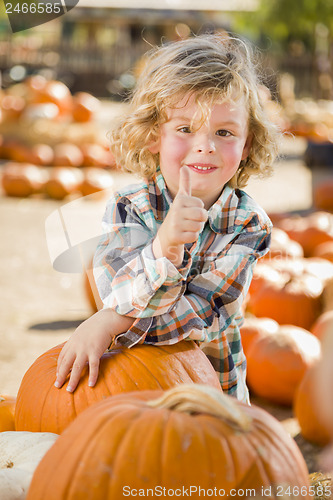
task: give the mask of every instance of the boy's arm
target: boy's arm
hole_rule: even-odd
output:
[[[55,385],[58,388],[62,386],[69,372],[71,373],[67,389],[70,393],[74,391],[79,381],[83,369],[88,362],[89,365],[89,386],[94,386],[97,380],[99,368],[99,359],[111,343],[114,337],[119,334],[127,331],[131,326],[134,320],[125,316],[121,316],[111,309],[102,309],[89,318],[80,325],[66,343],[60,353],[57,366],[57,375]]]
[[[231,323],[234,317],[238,315],[252,278],[253,268],[258,258],[265,254],[269,248],[270,236],[270,228],[264,228],[254,232],[244,232],[239,235],[226,251],[222,252],[210,265],[208,270],[193,277],[189,282],[184,292],[168,312],[145,319],[150,319],[150,325],[142,320],[135,320],[135,331],[131,330],[117,337],[117,342],[128,347],[138,343],[174,343],[188,337],[200,341],[212,341],[207,332],[215,318],[219,318],[219,328],[226,329]]]
[[[202,201],[187,194],[189,178],[185,177],[165,219],[156,233],[152,228],[151,219],[152,215],[148,209],[138,212],[128,199],[118,199],[109,205],[104,220],[106,232],[96,251],[94,261],[94,276],[99,293],[104,306],[115,310],[121,315],[125,315],[135,318],[144,318],[165,313],[171,310],[184,291],[189,265],[182,268],[176,267],[183,263],[184,243],[195,241],[207,217]]]

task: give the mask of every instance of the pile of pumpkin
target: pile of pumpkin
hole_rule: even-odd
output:
[[[146,496],[163,491],[165,496],[190,496],[195,499],[218,492],[220,496],[251,496],[276,498],[284,492],[288,498],[299,497],[310,499],[316,492],[310,487],[308,471],[302,455],[295,442],[273,416],[257,406],[248,406],[222,393],[216,373],[205,355],[193,341],[184,341],[171,346],[138,345],[130,349],[115,349],[102,355],[98,382],[94,388],[88,387],[88,372],[84,371],[79,385],[74,393],[67,392],[65,386],[59,389],[54,388],[57,360],[61,346],[49,350],[37,359],[23,377],[16,401],[5,399],[0,404],[0,492],[5,500],[118,500],[125,495]]]
[[[102,103],[92,95],[86,92],[79,92],[73,95],[65,84],[59,81],[48,81],[40,75],[35,75],[21,83],[12,86],[0,94],[0,158],[4,160],[1,170],[2,187],[5,195],[23,197],[42,194],[57,199],[62,199],[72,194],[84,196],[109,188],[112,184],[112,176],[109,170],[115,166],[114,159],[106,143],[105,133],[98,125],[96,118]]]

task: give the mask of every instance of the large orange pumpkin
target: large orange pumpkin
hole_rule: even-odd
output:
[[[15,431],[15,418],[14,420],[15,408],[16,398],[11,396],[4,395],[0,395],[0,432],[9,431]]]
[[[319,359],[321,350],[319,340],[309,332],[301,328],[291,325],[282,325],[277,333],[257,337],[251,344],[247,353],[247,379],[250,390],[253,394],[278,404],[291,405],[297,388],[309,366]]]
[[[254,272],[254,276],[250,287],[246,305],[247,311],[258,317],[269,317],[275,320],[280,324],[293,324],[297,326],[309,329],[322,311],[322,295],[324,286],[322,280],[313,274],[303,269],[297,270],[298,259],[280,259],[268,265],[264,263],[259,263]]]
[[[79,385],[73,394],[67,393],[65,383],[60,390],[54,387],[56,376],[57,361],[62,345],[56,347],[41,355],[28,370],[24,376],[18,392],[15,415],[16,429],[21,430],[61,433],[68,424],[81,412],[92,404],[111,395],[137,390],[166,389],[181,383],[198,382],[221,389],[217,375],[208,359],[198,346],[193,341],[184,341],[176,344],[163,346],[143,345],[136,346],[130,349],[115,349],[103,355],[100,364],[99,378],[94,388],[88,387],[88,367],[84,368]]]
[[[302,245],[305,257],[312,257],[315,253],[315,248],[320,244],[329,241],[333,241],[333,214],[322,211],[318,211],[306,216],[301,216],[287,217],[279,222],[278,223],[278,227],[284,230],[288,234],[291,239],[296,241]]]
[[[314,374],[315,376],[316,365],[312,365],[305,373],[296,391],[293,404],[293,411],[300,425],[301,433],[305,439],[319,445],[325,446],[330,442],[331,438],[330,434],[327,428],[321,421],[320,415],[321,409],[321,405],[318,405],[316,398],[317,383]]]
[[[240,329],[241,338],[243,349],[245,356],[247,356],[247,353],[250,346],[255,339],[260,336],[265,335],[273,334],[277,332],[279,328],[279,324],[274,320],[270,318],[260,318],[247,316],[244,318],[244,322]]]
[[[291,240],[286,232],[281,229],[277,227],[273,227],[271,235],[271,243],[269,252],[262,258],[265,260],[269,259],[290,258],[301,258],[304,254],[302,246],[298,242]]]
[[[220,392],[192,384],[177,387],[166,392],[154,391],[124,394],[107,399],[88,409],[77,418],[43,458],[35,472],[26,500],[114,500],[129,496],[151,496],[154,491],[164,497],[177,496],[183,498],[189,496],[196,500],[204,496],[214,496],[214,490],[220,496],[241,498],[255,495],[262,496],[263,488],[272,488],[272,498],[276,498],[274,493],[290,485],[291,491],[302,491],[302,498],[310,499],[307,467],[297,446],[278,421],[264,410],[254,406],[248,406]]]

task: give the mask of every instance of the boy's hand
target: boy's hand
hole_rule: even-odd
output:
[[[58,358],[57,369],[57,374],[55,386],[59,388],[63,385],[69,372],[70,374],[69,382],[67,388],[67,392],[73,392],[78,384],[83,370],[86,364],[89,363],[89,378],[88,385],[92,387],[97,381],[99,369],[99,362],[100,358],[111,342],[110,335],[99,334],[89,327],[89,319],[79,326],[63,347]]]
[[[180,265],[183,258],[184,244],[197,241],[204,224],[208,218],[208,214],[204,207],[204,204],[202,200],[191,195],[191,186],[190,171],[188,167],[183,166],[180,171],[179,189],[171,206],[168,214],[160,228],[154,241],[153,247],[154,253],[157,258],[163,256],[167,257],[176,265]]]
[[[71,373],[66,391],[73,392],[79,383],[82,371],[87,363],[89,366],[89,374],[88,385],[92,387],[96,384],[98,376],[100,359],[103,354],[110,344],[113,337],[128,330],[134,321],[134,318],[120,315],[111,309],[102,309],[93,315],[81,324],[66,343],[62,349],[58,358],[57,371],[55,386],[59,388],[63,385],[68,374]]]

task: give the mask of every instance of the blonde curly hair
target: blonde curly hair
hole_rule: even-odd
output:
[[[249,115],[249,131],[252,137],[250,152],[247,159],[241,161],[237,172],[229,182],[234,187],[244,187],[252,174],[262,175],[269,174],[278,150],[278,129],[268,118],[260,101],[260,82],[251,47],[240,38],[217,34],[206,34],[175,42],[168,43],[145,54],[146,63],[141,72],[129,104],[128,113],[121,117],[114,129],[110,131],[111,149],[119,165],[126,171],[136,173],[146,178],[151,178],[159,164],[159,155],[151,153],[149,147],[159,138],[159,127],[166,119],[166,108],[176,107],[184,96],[194,94],[201,110],[203,121],[209,112],[212,104],[226,100],[236,100],[244,95]]]

